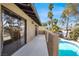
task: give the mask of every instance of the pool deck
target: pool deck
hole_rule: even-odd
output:
[[[39,35],[37,36],[30,42],[25,45],[13,54],[11,55],[14,56],[48,56],[48,52],[47,47],[45,35]]]

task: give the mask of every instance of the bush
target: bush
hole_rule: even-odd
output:
[[[68,33],[70,34],[70,39],[77,41],[77,39],[79,36],[79,28],[75,28],[72,32]]]
[[[59,28],[56,24],[54,25],[53,26],[51,29],[52,32],[58,32],[59,30]]]

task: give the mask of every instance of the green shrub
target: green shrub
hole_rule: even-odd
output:
[[[70,34],[70,39],[77,41],[77,39],[79,36],[79,28],[75,28],[72,32],[68,33]]]
[[[52,26],[51,31],[54,32],[58,32],[59,30],[59,28],[56,24]]]

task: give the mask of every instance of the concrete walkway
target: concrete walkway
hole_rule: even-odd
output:
[[[47,44],[46,43],[45,35],[39,35],[36,37],[30,42],[25,45],[20,49],[11,56],[48,56]]]

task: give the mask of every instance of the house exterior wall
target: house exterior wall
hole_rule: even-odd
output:
[[[35,25],[39,26],[38,25],[38,24],[34,22],[36,21],[34,21],[26,14],[18,7],[14,4],[10,3],[2,3],[4,4],[0,4],[0,23],[1,21],[1,5],[15,13],[25,19],[27,21],[26,25],[27,23],[26,28],[27,26],[26,30],[27,34],[26,33],[27,41],[26,39],[27,43],[31,41],[35,36]],[[1,22],[0,24],[0,54],[1,52]]]
[[[27,42],[31,41],[32,39],[35,35],[35,25],[31,23],[33,22],[31,21],[27,21]]]

